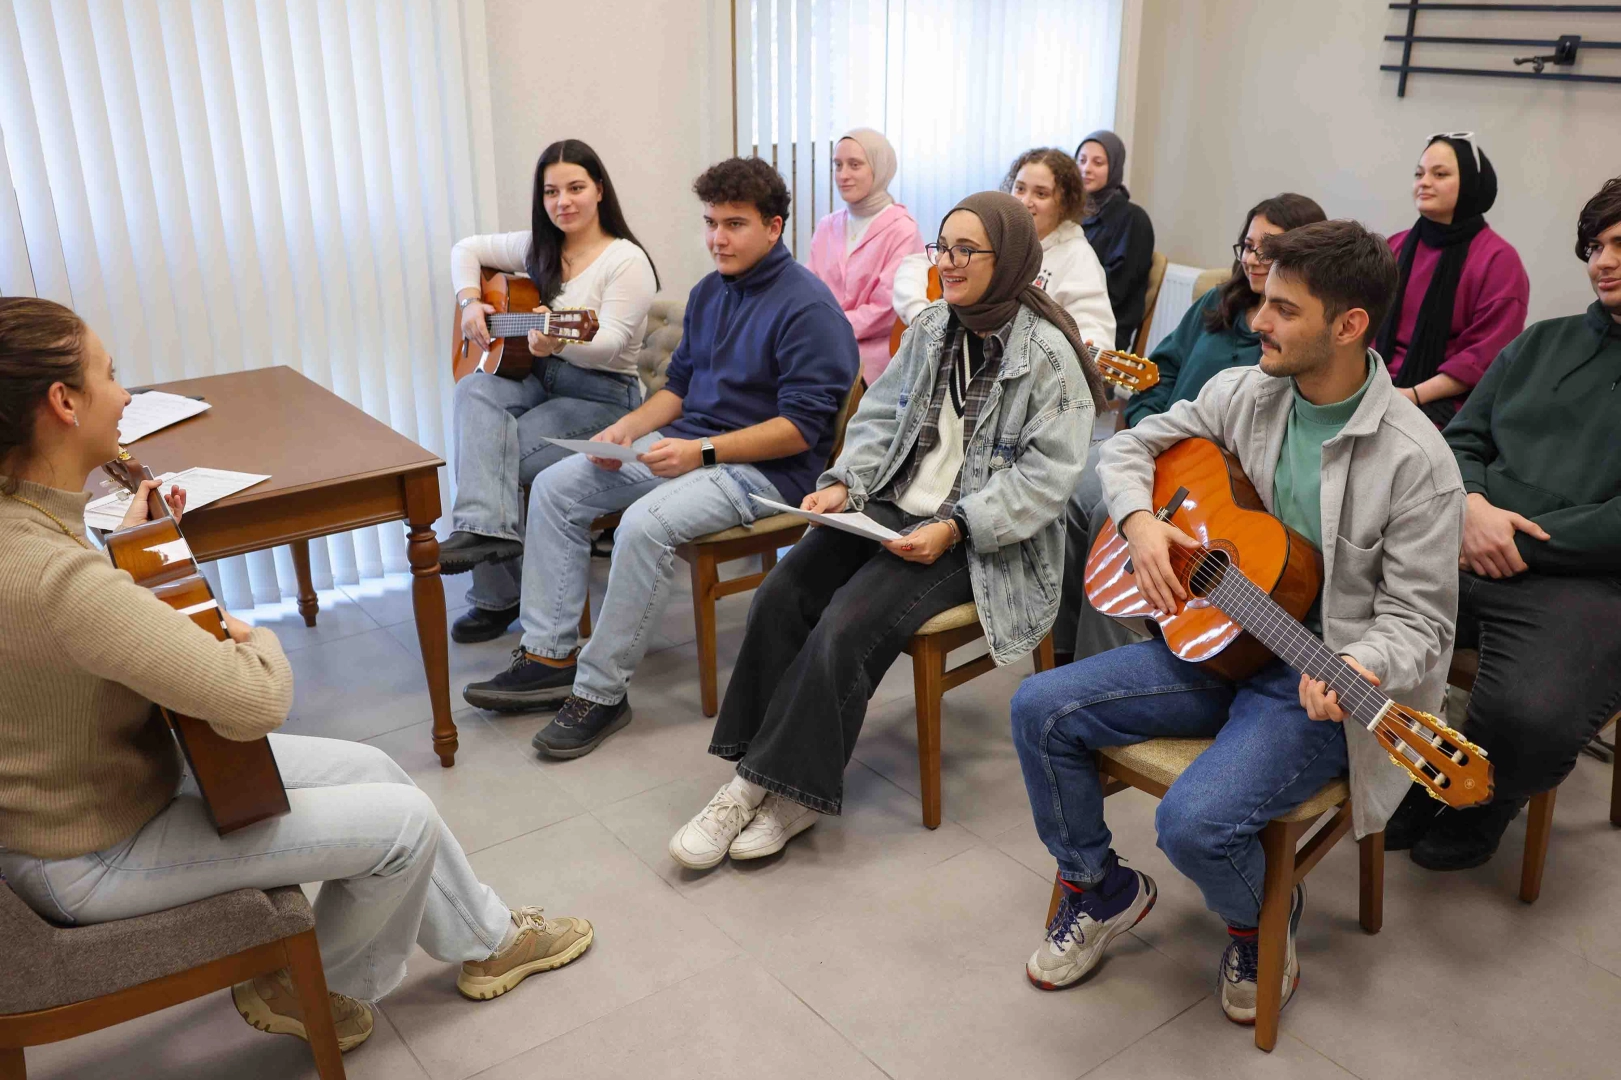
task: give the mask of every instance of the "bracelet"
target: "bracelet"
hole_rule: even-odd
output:
[[[963,538],[961,529],[955,518],[949,518],[945,522],[951,530],[952,534],[952,539],[946,550],[954,549],[961,542]]]

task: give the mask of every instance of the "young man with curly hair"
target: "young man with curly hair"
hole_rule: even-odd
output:
[[[1479,669],[1462,730],[1488,753],[1495,770],[1494,798],[1485,805],[1450,811],[1415,790],[1387,826],[1387,849],[1410,848],[1413,861],[1430,870],[1468,869],[1490,860],[1512,820],[1531,796],[1557,787],[1574,769],[1580,751],[1621,705],[1621,438],[1616,435],[1621,414],[1621,176],[1608,181],[1579,214],[1575,247],[1597,299],[1584,313],[1535,322],[1501,351],[1445,431],[1468,493],[1460,559],[1458,645],[1479,649]]]
[[[772,166],[757,158],[732,158],[708,168],[693,185],[703,208],[705,240],[717,268],[692,289],[665,387],[592,439],[637,450],[636,461],[575,455],[537,475],[528,506],[521,601],[522,641],[508,669],[463,691],[470,705],[501,711],[523,711],[561,704],[557,716],[533,740],[537,751],[569,759],[588,753],[631,719],[626,689],[674,585],[676,547],[699,536],[754,521],[761,511],[751,494],[797,506],[828,463],[837,411],[856,377],[860,359],[851,326],[829,289],[794,258],[780,239],[791,201],[785,183]],[[607,590],[593,636],[580,648],[578,626],[587,591],[590,525],[598,516],[621,510]]]

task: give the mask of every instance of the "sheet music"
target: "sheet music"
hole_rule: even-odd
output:
[[[882,525],[860,512],[848,512],[825,514],[802,510],[752,494],[752,498],[763,505],[860,536],[879,541],[900,539],[902,535]]]
[[[209,403],[156,390],[151,390],[132,395],[131,402],[125,409],[119,424],[119,437],[122,444],[127,445],[155,432],[210,409]]]
[[[546,441],[562,448],[596,457],[612,459],[631,463],[638,462],[639,451],[612,442],[568,439],[559,439],[543,437]]]
[[[160,491],[165,498],[176,484],[185,490],[187,496],[186,511],[190,512],[270,479],[269,475],[243,473],[198,467],[177,473],[165,473],[157,478],[162,481]],[[106,531],[117,530],[128,510],[132,497],[130,493],[119,491],[89,502],[85,512],[86,527]]]

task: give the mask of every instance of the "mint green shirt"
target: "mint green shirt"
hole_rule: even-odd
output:
[[[1321,452],[1323,443],[1337,436],[1356,410],[1371,383],[1373,368],[1370,360],[1367,376],[1362,385],[1352,396],[1337,403],[1323,406],[1314,405],[1302,396],[1296,386],[1293,390],[1294,399],[1279,457],[1274,484],[1274,512],[1277,517],[1320,549],[1322,545],[1321,514]],[[1306,625],[1315,633],[1321,634],[1319,599],[1307,616]]]

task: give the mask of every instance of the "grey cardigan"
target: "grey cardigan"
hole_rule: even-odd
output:
[[[1379,677],[1383,691],[1402,704],[1439,714],[1454,642],[1458,598],[1458,567],[1465,497],[1457,462],[1432,422],[1394,389],[1384,365],[1370,349],[1374,367],[1370,389],[1339,435],[1322,445],[1321,494],[1324,583],[1321,605],[1325,642],[1333,651],[1352,657]],[[1270,511],[1276,467],[1293,401],[1292,382],[1247,366],[1219,373],[1197,396],[1112,437],[1103,445],[1099,468],[1105,498],[1116,523],[1136,510],[1150,510],[1155,456],[1185,437],[1208,438],[1234,453]],[[1356,836],[1380,830],[1403,796],[1412,779],[1358,723],[1347,727]]]
[[[968,564],[975,603],[995,664],[1004,666],[1035,649],[1055,621],[1064,556],[1063,507],[1084,471],[1093,422],[1092,398],[1074,351],[1060,330],[1022,306],[1013,320],[995,383],[966,446],[957,508],[968,521]],[[887,369],[866,392],[849,424],[840,459],[816,482],[818,490],[837,482],[849,488],[849,509],[858,510],[903,467],[927,418],[950,313],[943,300],[920,311]]]

